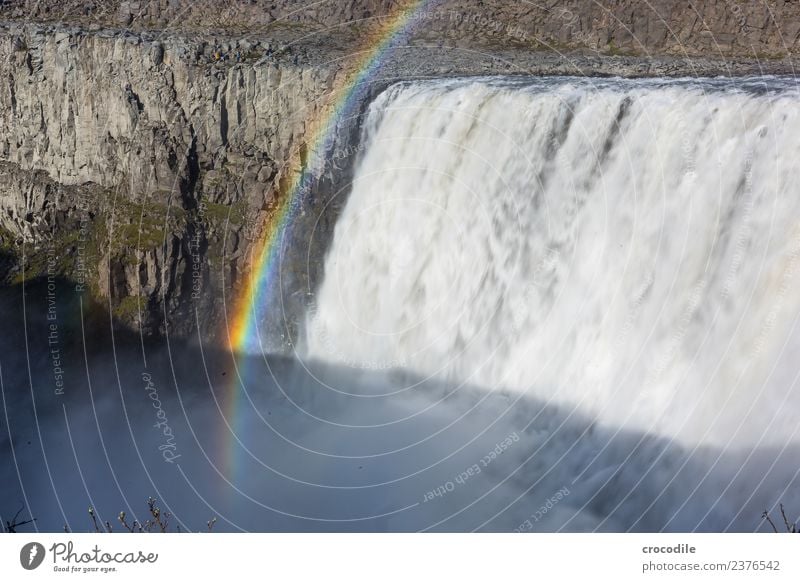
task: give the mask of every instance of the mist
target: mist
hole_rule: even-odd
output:
[[[184,342],[141,343],[135,334],[116,332],[112,343],[101,328],[72,339],[62,361],[66,382],[63,394],[56,394],[49,348],[46,310],[33,308],[45,287],[35,286],[27,290],[27,345],[12,333],[2,340],[2,480],[3,520],[10,520],[21,506],[37,520],[33,527],[40,531],[95,531],[87,508],[93,507],[100,521],[124,531],[116,516],[124,510],[127,522],[148,520],[146,499],[151,496],[171,515],[169,531],[205,531],[214,517],[213,531],[751,531],[762,527],[760,513],[780,500],[792,504],[796,471],[791,461],[798,453],[793,447],[725,450],[704,447],[684,448],[669,440],[642,433],[606,429],[572,409],[550,405],[507,391],[488,391],[465,383],[434,380],[398,370],[365,371],[295,358],[253,356],[236,361],[230,353]],[[235,404],[231,401],[231,376],[246,370],[243,391]],[[22,310],[14,310],[6,293],[6,319],[22,326]],[[173,438],[164,435],[165,423]]]

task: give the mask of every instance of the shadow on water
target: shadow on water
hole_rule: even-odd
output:
[[[205,529],[207,520],[216,515],[219,531],[501,531],[762,530],[761,512],[782,500],[791,510],[800,507],[796,488],[798,448],[741,450],[685,449],[665,438],[597,424],[574,411],[516,395],[420,378],[401,371],[369,372],[282,357],[245,356],[236,361],[227,351],[183,341],[141,343],[138,334],[119,330],[113,334],[103,306],[83,304],[77,295],[58,301],[55,318],[48,317],[47,283],[27,284],[24,312],[20,287],[2,290],[4,333],[0,341],[3,413],[0,417],[0,518],[7,520],[23,505],[37,518],[36,527],[44,531],[89,531],[88,505],[119,529],[115,516],[125,510],[129,521],[146,519],[146,497],[155,496],[183,530]]]

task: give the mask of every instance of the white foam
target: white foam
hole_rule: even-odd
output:
[[[673,436],[686,444],[783,443],[796,437],[794,413],[800,406],[795,380],[800,337],[793,329],[800,306],[798,259],[800,252],[800,99],[794,90],[752,91],[717,82],[663,83],[565,80],[509,83],[482,80],[404,84],[391,87],[372,104],[364,129],[365,151],[326,263],[326,275],[308,324],[309,356],[365,368],[403,366],[416,372],[526,393],[552,403],[573,406],[607,424]]]

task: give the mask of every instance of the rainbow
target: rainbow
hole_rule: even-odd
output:
[[[235,478],[237,450],[246,448],[237,435],[241,432],[243,398],[246,394],[246,355],[262,351],[258,327],[266,295],[274,286],[278,270],[281,242],[293,223],[293,218],[302,205],[304,194],[308,191],[313,180],[312,170],[318,161],[330,151],[338,122],[356,115],[371,79],[396,49],[406,45],[414,23],[421,21],[425,15],[422,11],[439,0],[407,0],[388,16],[379,18],[377,29],[366,46],[355,53],[357,57],[348,68],[350,74],[343,76],[345,80],[331,90],[330,96],[332,107],[327,108],[331,113],[323,118],[311,121],[309,134],[314,137],[308,141],[308,155],[302,160],[298,149],[285,167],[300,169],[288,183],[278,189],[278,207],[265,226],[263,240],[256,245],[247,280],[234,306],[232,319],[227,331],[230,348],[235,355],[235,370],[230,384],[225,389],[222,410],[226,436],[221,440],[226,443],[224,453],[225,474]]]

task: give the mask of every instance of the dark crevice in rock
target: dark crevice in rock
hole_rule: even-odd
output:
[[[222,144],[225,147],[228,143],[228,132],[229,128],[228,117],[228,113],[226,105],[226,100],[223,94],[220,103],[220,132]]]

